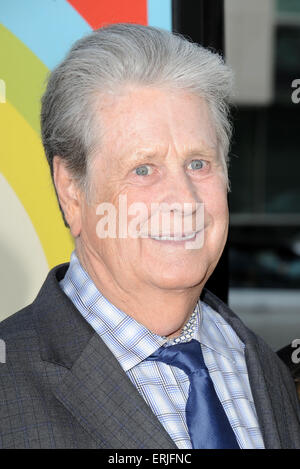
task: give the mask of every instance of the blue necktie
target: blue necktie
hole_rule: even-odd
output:
[[[239,449],[234,433],[226,415],[222,405],[219,400],[215,390],[207,368],[204,361],[200,343],[194,339],[189,342],[177,344],[167,347],[162,347],[152,354],[148,359],[160,361],[179,368],[183,370],[188,376],[190,381],[189,393],[186,408],[186,418],[193,449],[205,448],[214,449]]]

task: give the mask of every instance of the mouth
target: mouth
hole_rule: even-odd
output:
[[[195,233],[180,235],[171,235],[173,236],[165,235],[155,236],[151,236],[151,240],[152,239],[159,241],[166,241],[181,242],[191,240],[195,237],[198,232],[193,232]]]
[[[152,236],[148,237],[155,243],[158,243],[162,246],[190,248],[190,245],[187,243],[195,242],[193,243],[197,243],[201,240],[199,240],[199,236],[203,236],[202,230],[199,230],[199,231],[188,234],[180,235],[174,235],[170,236],[168,235]]]

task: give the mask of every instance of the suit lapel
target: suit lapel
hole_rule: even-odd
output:
[[[98,444],[102,448],[111,448],[126,449],[176,448],[175,444],[138,392],[107,347],[96,333],[92,338],[75,364],[67,373],[59,386],[54,391],[57,398],[72,414]]]
[[[257,348],[251,343],[246,343],[245,355],[250,385],[258,419],[266,448],[279,449],[285,447],[280,440],[280,435],[278,425],[281,422],[278,422],[275,416],[282,414],[282,399],[278,391],[280,387],[280,377],[276,380],[272,379],[268,370],[265,366],[262,367],[259,354]],[[278,384],[278,389],[274,389],[274,382]],[[274,364],[271,364],[271,370],[273,367]],[[265,357],[265,353],[261,355]],[[281,425],[284,424],[282,420]]]

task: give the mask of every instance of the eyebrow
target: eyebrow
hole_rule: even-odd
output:
[[[159,151],[139,150],[134,152],[132,156],[127,160],[133,163],[137,161],[141,161],[155,159],[163,159],[165,156],[159,155]],[[215,155],[217,151],[217,144],[216,146],[203,148],[194,148],[188,149],[185,153],[185,159],[193,156],[198,156],[211,157]]]

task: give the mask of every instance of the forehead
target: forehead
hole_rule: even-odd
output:
[[[143,152],[156,153],[172,147],[178,151],[191,151],[195,148],[205,151],[215,150],[217,145],[216,133],[208,106],[205,100],[193,94],[177,90],[173,91],[149,87],[129,87],[118,93],[103,96],[96,112],[96,118],[101,130],[101,147],[104,152],[108,151],[112,158],[115,150],[119,155],[128,152],[129,154]]]

